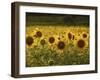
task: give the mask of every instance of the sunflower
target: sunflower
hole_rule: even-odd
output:
[[[59,53],[60,56],[64,51],[66,47],[66,46],[65,42],[60,40],[60,41],[57,42],[56,47],[56,52]]]
[[[47,44],[48,42],[48,46],[51,50],[55,51],[57,49],[57,45],[59,40],[58,39],[58,35],[52,35],[54,36],[49,36],[47,37],[48,41]],[[48,39],[48,37],[49,37],[49,38]]]
[[[46,43],[45,39],[41,39],[40,42],[41,45],[45,45]]]
[[[59,48],[57,49],[63,50],[65,47],[65,43],[63,41],[59,41],[57,47]]]
[[[74,36],[75,38],[74,34],[69,32],[68,35],[68,39],[70,40],[74,40]]]
[[[79,48],[84,48],[86,44],[84,40],[80,39],[79,41],[78,39],[77,46]]]
[[[66,40],[67,38],[67,44],[69,45],[71,45],[69,44],[74,45],[76,37],[76,33],[68,32],[67,35]]]
[[[29,36],[27,36],[26,39],[26,43],[27,47],[32,47],[32,46],[34,42],[34,41],[33,37]]]
[[[82,33],[82,38],[84,39],[88,39],[89,38],[89,34],[85,32]]]
[[[50,36],[48,39],[48,45],[51,50],[55,50],[55,43],[56,45],[55,40],[56,40],[54,36]]]
[[[55,42],[55,38],[53,37],[49,37],[49,43],[51,43],[51,44]]]
[[[42,32],[40,31],[36,31],[35,37],[39,38],[42,37]]]
[[[83,38],[87,38],[87,34],[84,33],[83,36]]]
[[[89,41],[86,39],[88,39],[88,35],[89,34],[86,34],[86,32],[84,32],[86,31],[75,34],[75,40],[73,42],[76,47],[80,50],[81,48],[82,50],[87,47],[88,47]],[[86,38],[85,38],[83,38],[83,34],[85,34],[85,36],[86,37],[86,36],[87,35],[87,38]]]
[[[68,39],[71,40],[72,36],[72,34],[70,33],[68,33]]]
[[[78,39],[76,42],[76,49],[78,52],[79,57],[80,56],[85,54],[83,53],[86,53],[88,50],[89,52],[89,42],[88,41],[81,38],[82,39]]]

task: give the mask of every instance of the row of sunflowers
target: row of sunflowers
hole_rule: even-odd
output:
[[[42,66],[59,65],[69,65],[78,64],[76,65],[81,64],[89,64],[89,27],[79,26],[67,26],[69,27],[65,26],[41,26],[37,25],[39,26],[30,26],[26,27],[26,66],[29,67]]]

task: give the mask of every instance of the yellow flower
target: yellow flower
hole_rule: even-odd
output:
[[[63,41],[59,41],[57,45],[57,48],[61,50],[63,50],[65,47],[65,43]]]
[[[81,39],[77,41],[77,47],[81,49],[85,47],[86,44],[84,40]]]
[[[49,43],[51,44],[55,43],[55,37],[49,37]]]
[[[70,32],[68,34],[68,39],[70,40],[74,40],[74,34]]]
[[[26,39],[26,47],[28,48],[32,48],[33,46],[34,41],[33,37],[29,36],[27,36]]]
[[[40,31],[36,31],[35,36],[37,38],[41,38],[42,36],[42,32]]]
[[[59,40],[57,44],[56,45],[56,52],[62,54],[66,48],[67,47],[66,44],[68,43],[64,43],[66,42],[60,40],[60,42]]]
[[[82,38],[86,40],[87,39],[89,39],[89,34],[87,32],[83,32],[82,34]]]

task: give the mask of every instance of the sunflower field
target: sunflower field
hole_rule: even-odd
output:
[[[50,66],[67,65],[76,65],[89,64],[89,26],[87,25],[52,25],[48,24],[44,25],[37,24],[37,25],[27,25],[26,30],[26,67],[31,67],[46,66]],[[28,23],[30,24],[30,22]]]

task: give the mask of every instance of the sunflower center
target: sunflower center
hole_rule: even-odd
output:
[[[64,49],[65,47],[65,43],[62,41],[61,40],[58,44],[58,49]]]
[[[50,37],[49,40],[50,43],[54,43],[55,40],[54,37]]]
[[[34,42],[32,37],[28,36],[26,39],[26,44],[30,46],[31,46],[33,42]]]
[[[85,45],[85,41],[83,40],[79,40],[77,44],[79,48],[83,48]]]
[[[44,39],[43,39],[40,41],[41,45],[45,45],[45,43],[46,43]]]
[[[37,37],[42,37],[42,33],[39,31],[37,31],[36,34]]]
[[[87,34],[83,34],[83,38],[86,38],[87,36]]]
[[[60,37],[58,37],[58,40],[60,40]]]

